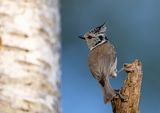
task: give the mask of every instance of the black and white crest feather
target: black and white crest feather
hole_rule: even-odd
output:
[[[90,33],[99,34],[107,32],[106,31],[106,24],[104,22],[103,24],[97,27],[90,30]]]

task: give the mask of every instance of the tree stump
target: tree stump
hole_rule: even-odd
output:
[[[140,113],[139,107],[140,99],[140,95],[142,78],[141,61],[136,59],[133,63],[129,64],[124,64],[124,69],[127,73],[128,75],[124,82],[124,86],[120,89],[120,94],[128,98],[124,100],[123,99],[119,97],[117,98],[113,98],[111,102],[112,106],[113,113]]]

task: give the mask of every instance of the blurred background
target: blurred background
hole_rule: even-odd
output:
[[[94,0],[60,0],[61,4],[62,44],[62,85],[61,89],[62,105],[62,113],[112,113],[112,109],[110,104],[104,104],[101,89],[97,82],[92,76],[88,68],[87,60],[88,56],[88,49],[85,42],[77,37],[90,29],[103,23],[106,22],[107,26],[107,35],[109,39],[114,45],[116,47],[118,58],[118,70],[123,66],[123,63],[129,63],[137,58],[141,60],[143,64],[143,76],[141,100],[140,105],[140,109],[141,113],[160,113],[160,74],[159,76],[160,68],[160,5],[160,0]],[[121,72],[117,78],[111,80],[112,87],[115,89],[121,87],[126,76],[126,72]]]

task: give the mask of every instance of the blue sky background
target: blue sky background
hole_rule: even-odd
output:
[[[61,4],[62,44],[62,57],[61,61],[62,65],[62,82],[61,86],[62,110],[63,113],[112,113],[111,104],[103,104],[102,92],[100,87],[94,79],[89,71],[87,62],[88,52],[89,52],[85,42],[77,38],[77,36],[82,34],[87,31],[91,28],[99,25],[106,21],[107,25],[107,35],[109,39],[114,45],[116,47],[118,58],[118,70],[122,67],[123,63],[129,63],[137,58],[141,60],[143,64],[143,73],[142,92],[140,106],[141,113],[160,113],[160,59],[160,0],[94,0],[61,0]],[[112,88],[119,88],[121,87],[126,76],[126,72],[121,72],[117,78],[111,80]]]

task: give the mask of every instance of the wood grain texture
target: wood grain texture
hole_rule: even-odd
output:
[[[119,97],[120,98],[115,98],[111,101],[113,113],[140,113],[139,105],[140,101],[141,88],[142,76],[142,69],[141,71],[142,66],[141,61],[136,59],[133,63],[129,64],[124,64],[124,69],[127,73],[128,75],[124,82],[124,86],[121,88],[120,92],[122,95],[127,97],[127,99],[125,101]]]

